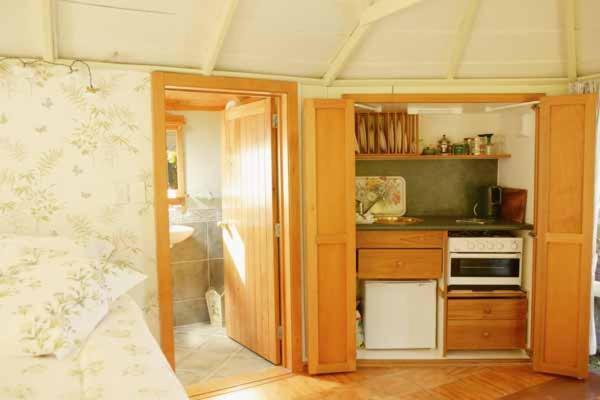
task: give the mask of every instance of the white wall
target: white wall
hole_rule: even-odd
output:
[[[448,139],[453,143],[464,143],[464,137],[474,137],[479,134],[488,133],[492,133],[495,135],[492,139],[493,143],[504,133],[502,129],[501,115],[493,113],[466,113],[454,115],[421,115],[419,118],[419,136],[422,140],[419,145],[421,150],[424,146],[437,146],[439,139],[445,134]]]
[[[199,197],[204,198],[221,198],[221,129],[223,113],[215,111],[188,111],[173,113],[185,116],[186,122],[184,129],[186,186],[187,193],[195,198]]]

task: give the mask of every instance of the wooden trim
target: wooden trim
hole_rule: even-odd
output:
[[[506,159],[512,156],[509,154],[477,155],[433,155],[411,154],[356,154],[355,157],[356,160],[425,160],[474,160],[481,159]]]
[[[531,360],[524,358],[489,359],[450,359],[447,358],[443,359],[394,360],[380,359],[382,360],[357,360],[357,365],[358,369],[365,368],[383,367],[386,368],[397,366],[406,367],[430,367],[434,366],[445,367],[463,367],[476,366],[483,367],[488,366],[492,367],[501,365],[502,366],[516,365],[521,366],[525,364],[531,364]]]
[[[160,340],[161,347],[169,363],[174,366],[173,314],[172,294],[172,280],[170,267],[170,250],[168,204],[167,194],[168,184],[167,168],[165,168],[167,162],[166,147],[165,123],[166,119],[164,104],[165,100],[164,89],[164,75],[156,72],[152,77],[153,146],[154,182],[154,199],[156,242],[156,254],[158,289]],[[171,299],[168,301],[161,301],[161,299]]]
[[[520,291],[493,291],[489,292],[483,291],[451,291],[447,292],[447,298],[512,298],[522,298],[527,297],[527,293]]]
[[[187,387],[186,391],[191,400],[198,400],[222,395],[228,393],[261,385],[283,379],[294,375],[289,370],[281,367],[273,367],[258,372],[223,378],[217,378],[205,384],[194,384]]]
[[[521,103],[540,100],[546,94],[540,93],[532,93],[528,94],[520,93],[506,93],[476,94],[464,93],[462,94],[344,94],[342,98],[355,100],[355,102],[374,103]]]
[[[224,110],[226,108],[223,106],[217,106],[197,105],[183,102],[175,101],[167,101],[165,106],[167,111],[200,111],[219,112]]]
[[[166,162],[165,144],[164,123],[165,114],[164,107],[166,88],[183,88],[242,93],[253,95],[264,95],[281,98],[281,127],[278,139],[280,149],[278,171],[281,181],[280,208],[282,216],[281,225],[281,257],[283,261],[281,277],[283,288],[281,310],[284,336],[282,342],[282,366],[295,372],[302,369],[301,275],[300,254],[300,184],[298,126],[298,107],[297,84],[293,82],[259,80],[239,78],[207,77],[196,75],[159,72],[154,72],[152,76],[154,149],[154,184],[157,249],[157,270],[158,274],[161,341],[161,346],[169,362],[174,365],[172,290],[170,267],[168,229],[168,203],[166,197],[167,183],[166,168],[162,168]]]

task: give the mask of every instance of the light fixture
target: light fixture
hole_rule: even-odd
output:
[[[430,115],[457,114],[463,114],[463,107],[455,105],[440,105],[414,104],[409,104],[407,107],[407,114],[412,115]]]
[[[75,66],[79,64],[83,65],[86,69],[88,80],[88,84],[86,87],[86,93],[97,93],[100,89],[94,86],[92,74],[89,64],[84,61],[77,59],[67,63],[50,62],[39,58],[31,59],[26,59],[18,57],[0,57],[0,63],[7,62],[17,62],[23,67],[23,71],[20,73],[24,76],[28,76],[29,72],[27,68],[36,65],[50,65],[52,66],[66,68],[69,74],[79,71]]]

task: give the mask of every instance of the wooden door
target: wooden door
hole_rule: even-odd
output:
[[[582,378],[588,376],[588,346],[590,310],[593,218],[596,112],[595,95],[569,95],[543,98],[540,104],[537,165],[536,247],[533,336],[533,367],[538,371]]]
[[[304,183],[305,207],[304,212],[306,248],[305,253],[307,296],[308,367],[310,374],[352,371],[356,369],[355,314],[355,296],[356,288],[354,186],[354,117],[353,102],[346,100],[306,100],[304,104]]]
[[[277,238],[275,232],[277,198],[276,171],[273,161],[275,157],[273,146],[271,99],[265,99],[225,110],[222,146],[222,164],[224,265],[225,283],[225,314],[227,333],[231,338],[275,364],[281,363],[281,350],[277,332],[280,324]]]

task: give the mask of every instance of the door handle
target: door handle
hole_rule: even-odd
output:
[[[537,232],[533,231],[529,231],[528,234],[530,237],[535,238],[537,237]]]

